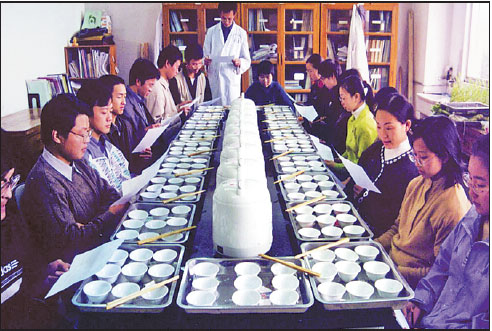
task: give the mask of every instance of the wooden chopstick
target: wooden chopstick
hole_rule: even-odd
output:
[[[173,282],[179,279],[180,275],[176,275],[176,276],[158,283],[151,286],[148,286],[141,290],[131,294],[122,298],[117,299],[106,304],[106,310],[109,310],[114,308],[128,301],[136,298],[144,294],[152,291],[161,287],[165,285]]]
[[[265,141],[265,143],[268,143],[276,141],[284,140],[290,138],[285,136],[283,137],[275,138]]]
[[[185,176],[198,173],[209,170],[213,169],[215,167],[207,167],[209,168],[198,169],[182,173],[179,173],[175,174],[175,177]]]
[[[322,195],[322,196],[315,198],[312,199],[299,204],[289,208],[284,211],[289,212],[300,207],[305,206],[310,204],[321,200],[326,199],[326,196]]]
[[[262,131],[270,131],[279,130],[288,129],[291,127],[287,126],[285,127],[275,128],[265,129]]]
[[[216,148],[212,148],[214,149],[205,150],[197,152],[191,153],[187,155],[189,157],[199,155],[204,153],[211,152],[216,150]]]
[[[297,177],[298,175],[302,174],[307,170],[302,170],[298,171],[287,176],[274,182],[274,184],[276,184],[282,182],[282,181]]]
[[[176,234],[190,230],[191,230],[197,227],[195,226],[192,226],[169,232],[156,236],[143,240],[137,241],[138,245],[142,245],[148,243],[150,243],[163,238]]]
[[[201,190],[199,191],[182,194],[173,198],[167,199],[162,201],[164,204],[181,199],[185,197],[201,194],[201,193],[205,192],[205,190]]]
[[[333,247],[349,242],[351,240],[348,238],[343,238],[337,241],[338,242],[331,243],[324,245],[318,247],[304,252],[295,256],[294,258],[296,259],[300,259],[314,252],[324,250]]]
[[[286,261],[272,257],[269,256],[264,254],[259,254],[260,257],[277,262],[286,266],[297,270],[308,274],[316,277],[320,277],[322,275],[309,269],[304,268],[297,265],[291,262]]]
[[[273,157],[269,160],[274,160],[286,155],[291,153],[295,151],[293,150],[289,150],[285,152],[276,156]]]

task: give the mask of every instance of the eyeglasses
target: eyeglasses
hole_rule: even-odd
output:
[[[463,175],[463,181],[466,186],[470,189],[477,194],[480,194],[485,192],[489,190],[489,185],[487,184],[481,183],[475,184],[473,183],[473,179],[467,171]]]
[[[68,132],[71,133],[84,139],[89,139],[89,141],[92,135],[93,131],[94,130],[90,130],[85,133],[87,134],[81,134],[71,131]]]
[[[410,154],[409,158],[415,165],[420,166],[425,166],[429,161],[435,157],[435,155],[426,157],[426,159],[422,159],[418,157],[414,154]]]
[[[10,187],[11,190],[14,190],[16,186],[17,186],[21,176],[18,174],[16,175],[11,177],[8,181],[4,178],[2,178],[1,190],[2,192]]]

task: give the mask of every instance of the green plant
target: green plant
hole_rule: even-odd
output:
[[[488,81],[482,80],[475,80],[467,82],[463,82],[458,76],[456,81],[455,81],[451,91],[451,95],[450,102],[480,102],[489,105],[489,85]]]

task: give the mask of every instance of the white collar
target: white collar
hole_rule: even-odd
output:
[[[70,181],[72,181],[72,174],[74,169],[76,170],[75,166],[72,162],[73,165],[68,165],[54,156],[51,152],[44,148],[42,154],[42,156],[53,168]]]
[[[352,111],[352,115],[353,115],[356,120],[357,118],[365,107],[366,107],[366,103],[364,101],[361,106],[353,112]]]
[[[411,147],[408,138],[408,136],[400,145],[395,148],[391,149],[385,148],[384,151],[384,158],[386,161],[397,157],[410,150],[411,150]]]

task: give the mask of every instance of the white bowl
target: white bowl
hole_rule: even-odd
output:
[[[302,228],[298,230],[299,235],[305,239],[315,239],[319,238],[320,234],[321,234],[320,230],[313,228]]]
[[[183,194],[194,192],[196,191],[196,186],[194,185],[185,185],[181,187],[180,186],[179,192]],[[192,197],[192,199],[196,198],[197,197]]]
[[[168,226],[174,227],[178,227],[185,226],[188,222],[188,220],[186,218],[182,217],[171,217],[166,221]]]
[[[185,216],[191,211],[191,207],[183,205],[184,206],[177,206],[172,208],[171,211],[173,215],[183,217]]]
[[[232,300],[236,305],[241,306],[254,306],[259,304],[261,297],[261,296],[258,291],[254,290],[239,290],[234,292],[232,296]]]
[[[338,301],[342,298],[346,291],[346,289],[344,285],[339,283],[333,282],[322,282],[324,283],[320,283],[317,287],[318,291],[323,299],[327,301]]]
[[[310,191],[315,191],[318,186],[316,183],[312,182],[302,182],[301,186],[303,191],[306,193]]]
[[[180,185],[185,181],[183,180],[185,179],[177,177],[179,178],[171,178],[168,180],[168,184],[173,185]]]
[[[313,179],[314,178],[310,175],[304,174],[302,174],[298,176],[297,175],[296,179],[299,183],[306,182],[311,182]]]
[[[272,282],[273,287],[278,290],[293,290],[295,291],[299,286],[299,281],[297,277],[293,275],[283,274],[281,274],[273,277]]]
[[[99,304],[105,301],[112,287],[110,283],[106,281],[102,280],[96,280],[88,283],[83,286],[83,291],[88,298],[90,303]]]
[[[162,168],[158,170],[158,173],[162,175],[169,174],[173,173],[173,169],[171,168]]]
[[[359,274],[361,270],[360,266],[356,263],[351,261],[339,261],[335,263],[335,265],[336,269],[339,276],[344,282],[349,282],[356,278],[358,274]]]
[[[321,193],[326,196],[327,199],[334,199],[338,197],[339,193],[337,191],[333,190],[322,190],[322,192]]]
[[[306,227],[311,227],[313,226],[316,219],[316,218],[314,215],[310,214],[301,214],[296,216],[296,221],[298,222],[299,226],[303,228]]]
[[[321,231],[324,236],[329,239],[339,239],[341,236],[343,232],[344,231],[340,228],[332,225],[330,225],[322,228]]]
[[[362,226],[356,225],[348,225],[343,228],[343,230],[348,237],[360,237],[365,231],[365,230]]]
[[[276,275],[280,275],[285,274],[292,275],[297,273],[298,272],[294,269],[286,266],[279,263],[274,263],[271,267],[270,269],[273,274]]]
[[[137,284],[133,282],[124,282],[116,285],[111,291],[112,296],[118,299],[127,296],[140,290],[140,286]],[[129,304],[133,302],[133,300],[129,300],[124,304]]]
[[[159,196],[159,192],[153,192],[145,191],[141,193],[140,196],[141,197],[143,201],[154,201]]]
[[[335,254],[332,250],[328,249],[323,249],[325,250],[317,251],[316,251],[310,254],[311,257],[317,262],[333,262],[335,258]]]
[[[320,197],[323,195],[321,192],[317,191],[308,191],[306,192],[305,193],[305,197],[309,199],[312,199]]]
[[[173,198],[177,196],[177,193],[171,192],[164,192],[159,195],[159,198],[164,199],[168,199]]]
[[[313,211],[313,208],[310,206],[303,206],[299,207],[294,210],[298,216],[299,215],[302,214],[311,215]]]
[[[330,204],[319,204],[315,206],[313,210],[317,217],[318,216],[323,215],[330,214],[332,210],[332,208]]]
[[[202,164],[207,162],[209,160],[205,158],[194,158],[192,162],[197,163],[198,163]],[[207,145],[209,145],[208,143]]]
[[[262,287],[262,282],[261,278],[255,275],[242,275],[238,277],[237,277],[234,282],[234,287],[238,290],[258,290]]]
[[[295,167],[287,167],[282,169],[283,171],[284,172],[289,174],[293,173],[297,171],[297,168]],[[287,147],[285,147],[285,150],[287,150]],[[286,180],[289,181],[291,180]],[[295,180],[294,178],[293,180]]]
[[[375,286],[379,295],[384,298],[391,298],[398,297],[399,294],[403,288],[403,285],[398,281],[393,279],[389,279],[383,278],[385,279],[380,279],[375,281]]]
[[[350,211],[351,210],[351,206],[349,204],[341,203],[335,203],[337,204],[333,204],[332,207],[335,214],[346,213]]]
[[[198,177],[189,177],[185,179],[185,183],[188,184],[196,184],[200,183],[201,179]]]
[[[142,220],[141,220],[130,219],[126,220],[122,223],[123,227],[127,230],[132,230],[139,231],[142,227],[144,223]]]
[[[276,290],[271,293],[269,298],[272,304],[275,305],[295,305],[297,302],[299,298],[299,294],[295,291],[291,290]]]
[[[171,249],[162,249],[153,253],[153,260],[160,263],[171,263],[175,260],[177,256],[177,252]]]
[[[298,201],[296,202],[304,201],[305,195],[306,194],[300,193],[288,193],[287,196],[289,201]]]
[[[366,282],[362,281],[352,281],[346,284],[346,289],[353,299],[369,299],[372,295],[374,293],[374,289],[373,286]]]
[[[169,293],[169,289],[166,285],[161,287],[153,290],[149,292],[143,294],[142,297],[145,301],[147,304],[154,305],[159,305],[162,301],[162,299]]]
[[[154,232],[156,232],[160,234],[163,232],[166,225],[166,222],[160,219],[154,219],[156,220],[151,220],[145,223],[145,227],[147,231]]]
[[[322,228],[329,226],[333,226],[336,221],[336,219],[334,216],[326,214],[322,214],[318,216],[317,215],[316,220],[317,222],[321,229]]]
[[[386,274],[390,271],[390,269],[389,265],[383,262],[377,261],[364,262],[363,267],[369,279],[373,281],[384,278]]]
[[[359,255],[359,258],[361,262],[366,262],[370,261],[375,260],[379,253],[379,249],[377,247],[368,245],[360,245],[356,247],[355,247],[354,251]]]
[[[124,239],[125,241],[129,241],[134,240],[138,237],[139,233],[138,231],[134,230],[122,230],[117,233],[116,236],[119,239]]]
[[[155,177],[150,180],[152,182],[150,183],[157,184],[162,184],[162,185],[166,183],[167,179],[166,177]]]
[[[325,190],[331,190],[335,184],[334,182],[328,180],[324,180],[319,182],[318,181],[318,185],[322,191]],[[327,175],[326,177],[328,177]]]
[[[340,247],[342,248],[336,248],[334,251],[336,256],[339,260],[343,260],[348,261],[355,262],[357,261],[359,257],[357,253],[356,253],[351,249],[344,247]]]
[[[215,292],[220,282],[214,277],[198,277],[200,278],[195,278],[192,282],[192,287],[197,290],[210,291]]]
[[[215,277],[219,271],[219,266],[216,264],[209,262],[202,262],[193,266],[191,273],[199,277]]]
[[[122,266],[125,262],[129,255],[130,254],[126,251],[121,249],[118,249],[114,251],[112,255],[108,261],[109,263],[113,263],[117,265]]]
[[[345,226],[353,225],[357,220],[357,219],[354,215],[348,214],[340,213],[336,215],[336,219],[342,228],[347,227]]]
[[[318,182],[318,184],[319,186],[319,183],[325,181],[329,181],[330,179],[330,177],[326,175],[314,175],[313,178],[314,181]]]
[[[147,272],[148,268],[146,264],[141,262],[131,262],[122,267],[122,271],[121,271],[128,281],[137,283],[142,279],[146,272]]]
[[[261,270],[260,266],[256,263],[252,262],[242,262],[237,264],[234,268],[234,270],[238,276],[245,275],[257,275]]]
[[[168,242],[177,242],[183,238],[184,236],[184,234],[182,233],[178,233],[164,238],[162,238],[163,241]]]
[[[121,268],[119,265],[111,263],[107,263],[99,272],[96,273],[96,277],[101,280],[107,281],[108,283],[112,284],[116,281],[118,277],[121,272]]]
[[[315,279],[319,282],[328,282],[333,280],[337,273],[336,265],[330,262],[318,262],[313,265],[312,270],[313,271],[321,274],[321,276]]]
[[[293,183],[295,182],[295,178],[286,178],[291,175],[286,174],[285,175],[281,175],[279,176],[280,178],[278,179],[283,179],[281,180],[285,183]],[[295,173],[295,170],[294,171]]]
[[[155,193],[160,194],[162,190],[163,186],[162,184],[151,184],[153,185],[149,185],[146,189],[146,191],[151,192],[157,192]]]
[[[285,190],[289,193],[294,193],[298,192],[301,186],[302,185],[292,182],[290,183],[285,183],[284,186]]]
[[[163,220],[168,216],[169,212],[170,212],[168,208],[162,207],[157,207],[159,208],[154,208],[149,211],[150,215],[153,216],[153,219],[158,219]]]
[[[179,187],[178,185],[165,185],[163,188],[164,191],[167,192],[171,192],[176,193],[178,191]]]
[[[140,210],[136,209],[137,210],[133,210],[128,213],[128,217],[129,217],[132,219],[144,220],[147,219],[148,215],[148,212],[144,210]]]
[[[308,164],[310,167],[316,167],[314,168],[322,167],[323,165],[323,163],[318,161],[309,161]]]
[[[214,302],[216,298],[214,293],[209,291],[192,291],[186,296],[186,300],[190,305],[199,306],[211,306]]]
[[[138,235],[138,240],[144,240],[155,237],[159,235],[159,233],[155,232],[143,232]]]
[[[164,169],[173,169],[177,166],[176,165],[175,163],[177,162],[174,162],[170,163],[165,163],[161,164],[161,168]]]
[[[191,165],[192,164],[186,163],[178,163],[176,167],[182,169],[189,169]]]
[[[148,269],[148,273],[151,278],[156,282],[161,282],[171,277],[174,273],[175,269],[172,265],[164,263],[161,263],[153,265]]]
[[[148,264],[151,259],[153,256],[153,251],[147,248],[141,248],[133,250],[129,255],[130,259],[131,260],[135,262],[141,262],[147,264]]]

